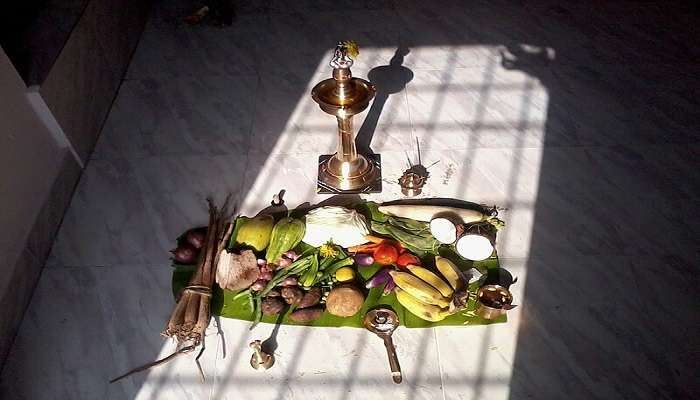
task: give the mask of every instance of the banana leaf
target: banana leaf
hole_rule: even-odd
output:
[[[366,298],[362,308],[355,316],[345,318],[334,316],[326,312],[318,319],[309,323],[301,324],[293,322],[288,319],[289,309],[282,318],[281,323],[287,325],[299,325],[319,327],[345,327],[362,328],[362,318],[367,311],[378,306],[388,306],[397,312],[401,325],[410,328],[425,328],[443,326],[482,325],[505,322],[505,316],[492,320],[486,320],[474,314],[476,303],[474,294],[478,284],[474,284],[470,287],[471,295],[466,309],[437,322],[431,322],[423,320],[407,311],[399,304],[393,292],[383,297],[383,287],[377,287],[365,291]],[[247,295],[239,296],[234,292],[223,290],[215,286],[212,302],[212,313],[219,316],[247,321],[253,321],[255,316],[251,301]],[[175,294],[185,286],[193,270],[189,269],[184,266],[176,266],[173,272],[173,289]],[[470,263],[461,263],[460,269],[473,267],[483,271],[493,268],[498,268],[498,261],[496,257],[485,261]],[[356,268],[361,281],[366,281],[381,267],[377,265]],[[261,322],[275,324],[278,320],[278,316],[263,316]]]
[[[400,324],[409,328],[425,328],[441,326],[483,325],[506,322],[506,315],[493,320],[486,320],[475,314],[476,304],[475,293],[480,282],[475,282],[470,287],[470,296],[467,308],[438,322],[426,321],[410,313],[398,302],[394,293],[383,295],[383,286],[365,290],[365,301],[360,311],[352,317],[340,317],[324,312],[320,318],[309,323],[296,323],[289,320],[288,315],[293,311],[287,306],[281,319],[277,316],[263,316],[261,322],[273,324],[280,322],[286,325],[299,325],[319,327],[344,327],[363,328],[362,319],[367,311],[378,306],[385,306],[394,309],[399,317]],[[212,304],[212,313],[221,317],[237,319],[251,322],[255,320],[255,311],[249,294],[241,294],[222,289],[214,285]],[[427,249],[411,248],[424,262],[424,267],[435,270],[434,255],[440,255],[451,260],[463,271],[475,268],[485,275],[500,268],[497,256],[478,262],[466,260],[457,255],[453,246],[443,246]],[[425,223],[403,219],[396,219],[385,215],[378,211],[376,203],[366,202],[357,205],[356,209],[370,221],[374,231],[385,235],[400,225],[404,234],[412,235],[419,232]],[[174,264],[172,282],[173,293],[176,297],[185,286],[194,270],[193,266]],[[371,266],[355,266],[358,277],[357,287],[364,288],[364,282],[368,280],[382,267],[376,264]],[[296,249],[298,253],[314,251],[314,248],[302,242]]]

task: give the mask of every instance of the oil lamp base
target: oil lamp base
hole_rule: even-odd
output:
[[[362,156],[367,160],[367,169],[361,173],[346,179],[339,178],[339,173],[329,169],[330,161],[335,155],[319,155],[318,170],[317,193],[324,194],[347,194],[370,193],[378,193],[382,191],[381,170],[381,157],[379,154],[366,155]]]

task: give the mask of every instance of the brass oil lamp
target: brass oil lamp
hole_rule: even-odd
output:
[[[357,52],[357,45],[353,42],[341,42],[336,47],[330,65],[333,69],[332,78],[321,81],[311,90],[312,98],[320,107],[325,112],[336,117],[338,126],[338,141],[336,153],[331,155],[321,155],[319,159],[317,192],[322,193],[375,193],[381,191],[381,167],[379,155],[363,155],[357,153],[353,123],[353,116],[365,110],[377,92],[375,86],[366,80],[353,77],[350,70]]]

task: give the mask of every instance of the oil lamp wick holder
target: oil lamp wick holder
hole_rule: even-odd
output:
[[[333,69],[332,78],[321,81],[312,90],[312,98],[325,113],[335,116],[337,120],[338,143],[336,154],[319,156],[317,192],[330,194],[337,193],[372,193],[381,192],[381,163],[379,154],[368,155],[358,154],[355,142],[355,133],[353,127],[353,116],[365,110],[377,92],[375,86],[366,80],[352,76],[350,69],[354,62],[349,53],[348,42],[341,42],[336,47],[330,65]]]

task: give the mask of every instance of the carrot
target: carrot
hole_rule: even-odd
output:
[[[348,248],[348,252],[353,253],[372,253],[376,248],[380,246],[380,244],[379,244],[369,243],[371,244],[366,244],[355,246],[350,247]]]
[[[388,240],[388,239],[383,238],[371,235],[367,235],[366,234],[365,239],[374,244],[381,244]]]

